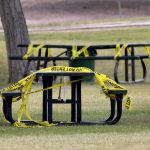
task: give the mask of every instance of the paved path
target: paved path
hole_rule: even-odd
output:
[[[123,28],[140,27],[150,27],[150,20],[144,20],[142,21],[127,21],[106,23],[101,23],[85,24],[76,25],[66,26],[58,26],[42,27],[31,27],[29,28],[29,32],[48,32],[48,31],[52,32],[55,31],[53,32],[60,31],[70,31],[87,30],[91,30],[95,29],[100,30],[105,30],[110,29]],[[3,32],[2,28],[1,30],[0,28],[0,32]]]
[[[41,27],[29,28],[29,31],[32,32],[39,32],[56,31],[67,31],[82,30],[86,30],[97,29],[101,30],[112,29],[120,28],[135,27],[150,27],[150,20],[145,20],[147,21],[140,21],[132,22],[134,21],[121,22],[105,23],[101,23],[87,24],[77,25],[65,26],[61,26],[45,27]]]

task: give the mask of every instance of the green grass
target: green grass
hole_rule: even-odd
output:
[[[76,21],[66,22],[68,21],[64,22],[54,22],[46,24],[31,25],[27,26],[30,28],[31,27],[48,27],[53,26],[51,27],[55,26],[59,26],[57,27],[62,26],[66,26],[75,25],[90,24],[105,23],[110,23],[121,22],[136,21],[134,22],[138,21],[142,21],[149,20],[150,17],[149,16],[147,17],[127,17],[123,18],[125,17],[121,18],[122,17],[115,19],[117,18],[113,19],[115,18],[111,19],[95,20],[86,20]]]
[[[0,111],[0,141],[1,149],[14,149],[18,150],[33,149],[61,149],[66,150],[71,149],[75,150],[94,149],[92,150],[105,149],[121,149],[138,150],[142,149],[146,150],[150,149],[150,143],[149,145],[150,137],[150,96],[149,92],[150,86],[150,72],[149,74],[150,65],[149,60],[146,60],[146,64],[148,72],[148,75],[144,83],[134,84],[124,84],[128,91],[132,99],[133,106],[130,111],[123,109],[123,114],[119,124],[112,126],[81,126],[59,127],[27,128],[19,128],[13,127],[2,119],[2,111]],[[103,44],[126,43],[149,43],[150,35],[150,30],[146,28],[136,29],[123,29],[102,31],[74,32],[57,32],[34,34],[30,35],[32,43],[59,44]],[[100,94],[100,87],[95,83],[84,83],[83,86],[82,104],[83,112],[83,120],[102,120],[109,115],[109,100],[102,94]],[[34,120],[41,120],[41,101],[42,97],[41,92],[30,97],[27,108]],[[1,85],[6,84],[7,78],[7,65],[6,52],[3,35],[0,33],[0,71],[1,69],[0,80]],[[113,79],[113,71],[114,61],[96,61],[95,67],[96,71],[107,74]],[[54,119],[70,120],[70,105],[58,106],[54,106]],[[13,103],[13,115],[16,119],[16,113],[19,108],[20,103]],[[41,88],[41,85],[33,85],[33,90]],[[58,94],[58,90],[54,89],[54,95],[57,99]],[[123,78],[122,68],[120,68],[120,78]],[[136,70],[140,77],[140,66]],[[112,53],[108,51],[102,53],[105,55]],[[53,54],[57,54],[57,50],[53,50]],[[69,96],[69,85],[67,91]],[[141,64],[137,64],[138,67]]]
[[[107,30],[106,32],[105,30],[99,31],[87,31],[69,32],[54,32],[43,34],[39,33],[33,34],[31,34],[31,38],[33,42],[40,42],[52,44],[54,43],[57,44],[97,44],[101,44],[120,43],[149,43],[150,31],[149,29],[145,28],[135,29],[137,28],[131,28],[129,29]]]
[[[107,44],[126,43],[149,43],[150,35],[150,30],[147,28],[142,28],[138,29],[134,28],[130,28],[130,29],[107,30],[108,31],[101,30],[103,31],[97,31],[69,32],[60,32],[40,33],[33,33],[30,35],[31,39],[31,42],[37,44],[37,43],[48,44],[69,44],[74,45],[78,44],[87,45],[93,44],[91,45],[98,44]],[[0,65],[0,70],[4,70],[2,71],[5,72],[0,74],[0,85],[2,85],[6,83],[8,78],[7,74],[8,74],[6,50],[4,41],[4,37],[3,34],[0,34]],[[97,61],[96,64],[96,71],[102,72],[107,74],[112,77],[112,71],[108,71],[113,69],[112,63],[114,63],[114,61],[110,61],[106,63],[106,61],[101,61],[101,65],[103,66],[103,64],[107,64],[108,69],[106,70],[105,68],[105,70],[101,67],[99,67],[99,61]],[[57,55],[59,51],[59,50],[54,49],[53,51],[52,49],[52,54]],[[113,55],[114,50],[110,51],[104,52],[105,55],[112,53]]]

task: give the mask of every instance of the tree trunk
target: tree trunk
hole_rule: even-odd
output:
[[[5,35],[6,45],[8,61],[9,77],[8,82],[15,82],[22,78],[24,73],[25,68],[28,62],[24,61],[9,60],[9,56],[23,56],[26,52],[24,48],[17,48],[17,45],[20,44],[29,44],[30,42],[28,31],[24,15],[21,4],[20,0],[0,0],[0,13]],[[33,68],[35,67],[33,66],[32,66]]]
[[[117,0],[118,8],[119,16],[122,16],[122,7],[121,0]]]

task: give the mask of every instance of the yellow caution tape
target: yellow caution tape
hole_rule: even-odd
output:
[[[127,50],[129,54],[130,52],[130,55],[132,51],[131,47],[128,47]]]
[[[150,57],[150,50],[148,46],[143,47],[145,48],[145,51],[148,56],[149,59]]]
[[[36,47],[34,47],[31,43],[28,47],[27,53],[23,56],[23,59],[28,59],[29,55],[30,56],[35,52],[42,48],[44,45],[42,44]]]
[[[29,98],[29,96],[30,94],[46,90],[59,87],[64,85],[66,84],[70,84],[78,81],[82,79],[79,79],[74,81],[57,84],[55,84],[52,86],[45,89],[41,89],[36,91],[33,91],[31,92],[32,83],[35,78],[36,74],[36,73],[43,72],[89,72],[94,73],[98,83],[101,87],[104,94],[112,99],[116,100],[116,98],[114,94],[109,94],[108,91],[111,90],[125,89],[124,87],[118,84],[113,80],[107,77],[106,75],[97,73],[88,68],[82,67],[73,68],[75,67],[56,66],[52,66],[54,67],[45,68],[33,73],[30,75],[19,81],[18,82],[13,84],[8,87],[1,90],[0,89],[0,93],[5,92],[19,90],[21,93],[21,97],[17,97],[17,100],[21,99],[22,101],[21,107],[20,108],[18,112],[18,119],[16,123],[13,125],[24,127],[24,124],[21,124],[21,119],[23,114],[25,114],[29,120],[33,121],[41,125],[48,126],[53,126],[52,124],[40,122],[34,121],[31,117],[26,108],[27,101]],[[129,99],[130,99],[125,93],[124,98],[125,96],[127,97],[127,101],[125,107],[128,109],[132,108],[131,107],[131,101],[129,104]]]
[[[30,125],[26,125],[25,123],[16,121],[16,122],[13,123],[13,126],[23,128],[36,128],[34,127],[38,128],[37,127],[39,128],[43,126],[50,127],[55,126],[55,124],[51,123],[50,125],[48,121],[41,121],[43,122],[37,121],[39,122],[33,121],[38,124],[34,126]]]
[[[28,127],[25,123],[16,121],[16,122],[13,123],[13,126],[18,127],[24,128],[28,128],[29,126]]]
[[[48,57],[52,57],[52,53],[50,48],[48,48]]]
[[[125,108],[129,110],[131,109],[132,105],[132,103],[130,97],[127,96],[126,101],[124,103]]]
[[[114,58],[116,61],[118,57],[121,56],[122,56],[122,52],[128,45],[127,44],[123,44],[122,46],[119,44],[116,45],[115,53],[116,53],[114,57]]]
[[[26,104],[29,97],[29,94],[27,94],[31,91],[32,83],[34,79],[35,75],[34,75],[30,78],[30,82],[27,82],[25,87],[20,89],[20,90],[22,94],[21,96],[22,102],[20,109],[18,112],[18,122],[22,121],[21,120],[22,114],[25,113],[28,119],[31,120],[32,120],[31,116],[29,114],[26,109]]]
[[[79,57],[81,53],[84,53],[84,56],[87,57],[89,56],[89,53],[87,49],[89,46],[85,46],[83,47],[79,50],[77,50],[77,46],[73,45],[72,48],[72,57],[71,58],[72,60],[76,58],[77,57]]]
[[[34,91],[28,93],[28,94],[32,94],[40,92],[47,90],[48,90],[60,87],[61,86],[72,84],[72,83],[77,82],[81,80],[84,80],[82,79],[78,79],[76,80],[70,81],[56,84],[52,86],[47,88],[41,89]]]

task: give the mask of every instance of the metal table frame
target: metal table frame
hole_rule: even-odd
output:
[[[82,80],[77,81],[79,82],[72,82],[71,84],[71,99],[67,99],[65,103],[64,102],[63,100],[53,99],[53,91],[52,89],[44,90],[43,93],[43,102],[42,119],[43,121],[47,121],[50,123],[58,123],[58,125],[108,125],[112,125],[117,123],[120,119],[122,115],[122,104],[123,94],[127,94],[127,90],[111,90],[107,92],[110,94],[115,94],[116,96],[116,100],[114,100],[110,99],[110,113],[109,117],[105,121],[91,122],[86,122],[82,121],[82,105],[81,100],[81,86]],[[41,73],[37,73],[37,76],[41,76],[43,80],[43,89],[44,89],[53,85],[53,77],[58,76],[70,76],[71,80],[72,81],[79,79],[83,77],[91,76],[91,77],[95,74],[93,73],[88,73],[82,72],[84,73],[72,72],[50,72],[46,73],[42,72]],[[65,104],[66,103],[71,104],[71,123],[66,122],[60,123],[60,121],[53,121],[53,107],[51,106],[56,103],[61,104]],[[6,118],[12,125],[15,121],[12,116],[12,101],[13,97],[16,97],[21,95],[21,93],[19,92],[4,92],[3,94],[2,92],[3,100],[3,110],[5,118]],[[35,124],[35,122],[31,121],[21,121],[27,124]]]
[[[71,99],[67,99],[66,102],[62,102],[64,101],[62,100],[57,101],[57,99],[53,99],[53,90],[51,89],[43,91],[43,121],[49,121],[49,123],[52,123],[53,121],[53,106],[52,108],[53,103],[59,103],[61,104],[66,103],[70,103],[71,105],[71,122],[75,122],[80,123],[82,119],[81,113],[81,80],[80,80],[77,82],[71,83]],[[37,73],[37,76],[42,76],[43,84],[43,89],[44,89],[53,85],[53,80],[55,76],[70,76],[71,81],[77,80],[82,78],[84,77],[91,76],[91,78],[94,74],[95,73],[91,73],[79,72],[81,73],[75,72],[51,72],[45,73],[43,72],[39,73],[41,72]]]
[[[93,122],[86,122],[82,121],[82,113],[81,92],[82,94],[81,86],[82,80],[80,80],[80,81],[72,83],[71,86],[71,99],[66,100],[65,104],[66,103],[72,104],[71,105],[71,122],[73,123],[86,125],[105,124],[111,124],[109,125],[115,124],[120,120],[122,113],[122,104],[123,94],[127,93],[127,90],[121,90],[109,91],[110,94],[115,94],[117,101],[110,99],[111,108],[110,112],[110,116],[105,121]],[[53,85],[53,80],[55,76],[70,76],[72,82],[74,80],[80,79],[83,77],[89,76],[93,76],[95,74],[93,73],[87,73],[67,72],[51,72],[45,73],[40,72],[42,73],[37,73],[37,76],[42,76],[43,84],[43,89],[49,87]],[[48,90],[43,91],[43,121],[49,121],[49,123],[53,123],[55,122],[59,123],[61,121],[53,121],[53,104],[56,103],[62,104],[64,103],[63,100],[59,101],[57,99],[53,99],[52,94],[52,89]],[[115,111],[115,108],[117,103],[117,113],[115,117],[116,109]]]
[[[143,48],[146,46],[150,46],[150,44],[128,44],[128,45],[124,50],[124,55],[117,58],[118,61],[115,63],[114,70],[114,78],[116,82],[121,83],[135,83],[142,82],[146,79],[147,73],[146,65],[145,64],[144,59],[148,59],[149,58],[147,54],[145,55],[139,55],[135,54],[136,47],[137,48]],[[56,61],[64,61],[68,60],[69,62],[72,61],[71,58],[72,54],[71,49],[72,49],[72,45],[44,45],[43,49],[39,49],[38,54],[38,56],[30,56],[27,60],[27,65],[24,74],[25,77],[27,75],[29,66],[31,61],[35,61],[37,62],[37,66],[36,70],[38,70],[41,68],[46,68],[48,64],[48,62],[53,62],[54,67],[56,65]],[[107,45],[90,45],[87,49],[90,55],[89,57],[80,56],[80,57],[75,58],[75,61],[81,60],[79,61],[98,60],[114,60],[114,56],[112,55],[105,56],[97,54],[97,51],[111,50],[116,48],[116,44],[111,44]],[[118,76],[119,61],[123,60],[125,61],[124,66],[125,66],[124,71],[124,80],[123,78],[121,82]],[[136,72],[135,67],[136,67],[135,63],[138,59],[141,63],[142,70],[142,74],[141,78],[136,79]],[[62,49],[62,52],[56,56],[54,57],[50,57],[48,56],[48,52],[49,48],[53,48]],[[12,60],[24,60],[23,57],[24,56],[10,56],[9,59]],[[25,49],[27,49],[29,45],[23,44],[17,46],[21,49],[27,48]],[[85,46],[83,45],[77,45],[77,49],[79,50]],[[131,48],[131,54],[129,53],[128,52],[127,48]],[[39,46],[39,44],[34,44],[33,47],[35,47]],[[43,55],[42,57],[42,53],[45,53],[44,57]],[[131,69],[131,76],[129,69]],[[120,44],[120,46],[123,46],[123,44]],[[63,55],[66,54],[66,56]]]

